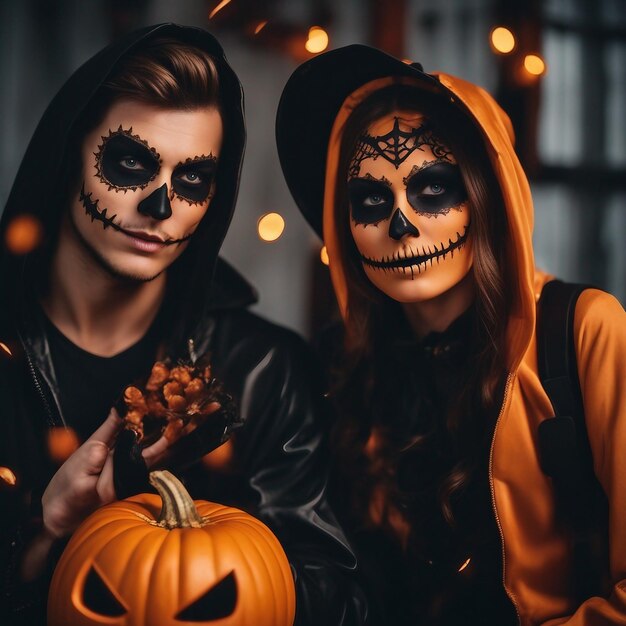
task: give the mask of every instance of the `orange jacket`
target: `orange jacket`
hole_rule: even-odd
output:
[[[553,487],[550,479],[540,468],[536,442],[539,423],[553,415],[551,405],[538,377],[535,333],[536,303],[543,285],[550,277],[534,268],[532,244],[533,208],[528,181],[514,152],[512,128],[509,119],[491,97],[481,88],[448,75],[439,74],[438,78],[468,108],[482,132],[491,162],[501,187],[508,219],[507,249],[510,262],[518,274],[507,328],[507,384],[491,447],[490,482],[494,507],[503,547],[504,585],[516,608],[522,626],[566,624],[570,626],[626,625],[626,314],[617,300],[610,295],[597,290],[586,290],[578,301],[575,317],[576,353],[588,431],[596,474],[609,499],[610,571],[613,588],[609,598],[593,597],[577,607],[568,592],[570,557],[565,537],[557,530]],[[324,239],[329,254],[331,275],[341,310],[345,312],[346,292],[343,268],[332,260],[338,258],[333,208],[339,147],[344,123],[354,106],[371,92],[394,82],[413,82],[407,78],[382,78],[363,86],[348,98],[337,116],[329,142],[324,202]]]

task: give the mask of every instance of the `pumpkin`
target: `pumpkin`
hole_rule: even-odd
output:
[[[49,593],[48,610],[48,626],[90,626],[99,624],[133,626],[171,626],[185,624],[210,624],[216,626],[292,626],[295,613],[295,588],[289,564],[278,540],[262,522],[238,509],[203,501],[193,501],[181,483],[168,471],[154,471],[149,479],[160,495],[142,494],[102,507],[87,518],[75,532],[63,553],[54,573]]]

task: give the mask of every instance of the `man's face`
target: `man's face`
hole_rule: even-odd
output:
[[[80,239],[105,269],[115,276],[141,281],[151,280],[163,272],[183,251],[206,211],[215,192],[217,162],[222,144],[223,128],[220,113],[213,107],[190,110],[159,108],[132,100],[122,100],[113,104],[99,126],[86,136],[82,148],[82,180],[80,190],[71,207],[71,220]]]
[[[450,150],[431,130],[427,119],[419,113],[408,111],[396,111],[372,124],[358,142],[349,169],[348,181],[351,231],[366,275],[375,286],[390,297],[400,302],[421,302],[438,296],[459,283],[468,273],[472,265],[472,252],[470,226],[470,209],[460,170]]]

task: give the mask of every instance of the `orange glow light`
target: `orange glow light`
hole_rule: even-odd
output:
[[[329,257],[328,252],[326,246],[322,246],[320,253],[320,257],[323,264],[328,266],[329,264]]]
[[[8,227],[5,234],[5,242],[9,251],[16,255],[26,254],[34,250],[40,244],[43,235],[42,228],[40,221],[32,215],[25,214],[13,218]]]
[[[490,38],[493,49],[502,54],[508,54],[514,50],[516,42],[513,33],[508,29],[504,27],[496,27],[491,32]]]
[[[329,37],[325,30],[317,26],[314,26],[309,29],[308,38],[305,44],[305,47],[308,52],[315,53],[319,53],[327,48],[329,41]]]
[[[268,20],[263,20],[265,21],[261,21],[256,27],[254,31],[254,35],[256,35],[261,32],[268,22]]]
[[[12,353],[8,346],[5,343],[1,342],[0,343],[0,349],[10,356],[12,356]]]
[[[7,467],[2,466],[0,469],[0,479],[5,483],[10,486],[14,486],[17,481],[15,474]]]
[[[524,67],[528,73],[534,76],[539,76],[545,73],[546,69],[545,63],[541,57],[537,55],[533,54],[525,55],[524,62]]]
[[[70,428],[56,427],[51,429],[48,434],[48,448],[51,459],[58,464],[64,463],[78,448],[80,444],[79,439],[75,431]]]
[[[223,0],[210,12],[209,16],[209,20],[213,18],[218,12],[231,2],[231,0]]]
[[[458,570],[458,572],[462,572],[463,570],[467,568],[471,561],[471,557],[470,557],[462,564]]]
[[[282,216],[277,213],[267,213],[258,220],[257,228],[260,239],[267,242],[272,242],[278,239],[283,233],[285,226],[285,222]]]

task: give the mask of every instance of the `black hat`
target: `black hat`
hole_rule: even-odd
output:
[[[287,82],[278,107],[276,126],[276,135],[279,158],[287,184],[297,205],[314,230],[322,237],[322,221],[326,157],[330,135],[335,119],[346,98],[360,87],[376,79],[392,76],[405,76],[422,81],[432,90],[449,96],[454,95],[434,76],[424,73],[420,64],[416,63],[409,64],[372,47],[354,44],[327,52],[311,59],[297,68]]]

